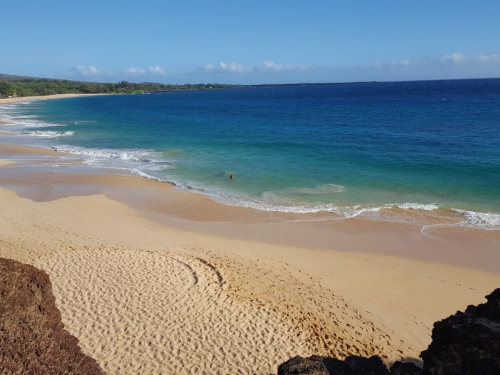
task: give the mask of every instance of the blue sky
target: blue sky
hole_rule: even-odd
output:
[[[500,1],[422,0],[365,0],[325,1],[319,0],[257,1],[189,1],[53,1],[5,1],[1,6],[2,26],[0,57],[0,73],[109,82],[125,79],[133,82],[150,81],[169,83],[186,83],[209,82],[250,84],[267,83],[324,82],[500,77]]]

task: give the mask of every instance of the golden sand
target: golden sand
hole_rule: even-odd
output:
[[[81,97],[88,96],[109,95],[107,94],[54,94],[56,95],[34,96],[20,97],[6,98],[0,99],[0,105],[3,104],[28,101],[35,100],[60,99],[64,98]],[[0,125],[2,125],[1,121]],[[5,122],[2,124],[6,124]]]
[[[462,261],[468,248],[481,265],[495,262],[490,252],[465,244],[460,245],[419,238],[418,233],[401,225],[355,221],[339,226],[327,247],[273,244],[265,232],[294,231],[310,234],[304,243],[322,235],[328,239],[334,227],[316,226],[307,230],[292,223],[261,223],[261,217],[241,211],[227,211],[204,197],[177,192],[168,185],[134,177],[112,176],[67,176],[48,174],[22,177],[41,190],[48,186],[55,191],[46,201],[38,202],[18,196],[14,190],[0,188],[0,256],[35,265],[50,274],[57,305],[66,328],[79,339],[83,351],[97,360],[108,374],[166,373],[187,374],[266,374],[275,372],[278,364],[295,355],[380,355],[388,362],[403,358],[415,358],[429,344],[432,323],[472,304],[484,302],[484,296],[500,284],[500,274],[445,261],[418,260],[405,255],[413,252],[449,254],[454,248]],[[156,191],[165,194],[166,205],[181,216],[166,216],[121,202],[107,188],[121,185],[147,195]],[[62,189],[72,181],[80,186],[87,182],[95,191],[90,195],[63,197]],[[215,212],[233,220],[217,224],[200,220],[186,220],[196,217],[196,213],[183,211],[182,206],[198,212]],[[0,153],[33,152],[37,149],[1,146]],[[5,182],[0,171],[0,187]]]

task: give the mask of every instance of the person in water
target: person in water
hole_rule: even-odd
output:
[[[234,180],[234,176],[233,173],[231,173],[229,178],[232,180]]]

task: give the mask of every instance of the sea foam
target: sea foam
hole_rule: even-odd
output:
[[[395,206],[400,209],[404,209],[421,210],[430,211],[438,209],[441,205],[437,204],[430,204],[410,203],[398,203],[393,206]]]
[[[16,134],[31,136],[35,137],[52,138],[71,136],[74,135],[74,131],[59,132],[55,131],[21,131],[23,132],[19,132]]]
[[[322,184],[324,185],[319,185],[315,187],[309,188],[293,188],[285,190],[284,192],[294,194],[313,195],[334,194],[342,192],[346,189],[344,186],[333,184]]]
[[[463,222],[459,223],[460,226],[490,230],[500,230],[500,214],[479,212],[462,210],[458,209],[453,209],[453,211],[460,213],[465,219]]]

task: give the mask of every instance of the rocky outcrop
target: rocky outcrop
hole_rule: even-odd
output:
[[[412,363],[408,363],[396,362],[389,371],[382,361],[378,356],[373,356],[368,358],[357,356],[348,356],[344,361],[333,358],[317,356],[313,356],[306,358],[296,356],[278,367],[278,375],[333,375],[420,375],[422,370]]]
[[[95,360],[83,354],[78,344],[78,340],[67,332],[62,324],[60,311],[56,307],[50,279],[46,273],[30,265],[26,265],[12,260],[0,258],[0,373],[5,374],[82,374],[91,375],[103,373]]]
[[[318,356],[312,356],[308,358],[305,358],[298,356],[292,358],[278,367],[278,375],[300,374],[309,375],[328,375],[329,373],[323,361],[323,360],[329,358]]]
[[[455,375],[500,375],[500,288],[487,297],[487,303],[476,306],[469,306],[464,313],[460,312],[441,321],[435,323],[432,335],[432,341],[427,350],[421,352],[421,357],[424,361],[424,374]]]
[[[410,362],[403,362],[397,361],[391,366],[390,371],[389,370],[390,375],[421,375],[422,373],[422,368],[421,368]]]
[[[369,358],[350,356],[343,361],[333,358],[314,356],[307,358],[295,357],[279,366],[277,375],[290,375],[294,374],[311,375],[437,375],[500,375],[500,289],[496,289],[493,293],[486,297],[487,303],[476,306],[469,306],[464,313],[460,312],[434,324],[431,343],[427,349],[420,354],[424,364],[422,369],[411,363],[396,362],[389,370],[385,367],[379,357],[375,356]]]

